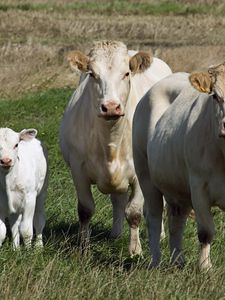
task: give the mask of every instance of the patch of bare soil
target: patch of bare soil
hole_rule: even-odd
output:
[[[69,12],[57,12],[47,13],[43,11],[26,11],[8,10],[0,13],[0,97],[16,97],[24,93],[49,88],[76,87],[78,79],[78,75],[71,72],[65,59],[66,53],[72,49],[79,49],[87,52],[93,40],[108,39],[123,40],[130,49],[143,49],[152,48],[154,54],[165,60],[174,71],[188,71],[204,69],[211,65],[225,61],[225,18],[209,16],[143,16],[114,16],[80,15]]]

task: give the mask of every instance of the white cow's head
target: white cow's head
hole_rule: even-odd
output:
[[[10,169],[15,163],[17,159],[18,155],[18,146],[21,140],[26,141],[33,139],[36,135],[38,130],[34,129],[25,129],[18,133],[8,128],[0,128],[0,167],[5,169],[6,170]]]
[[[216,110],[216,118],[218,121],[219,126],[218,130],[219,132],[218,133],[220,137],[225,137],[225,63],[212,67],[208,68],[208,72],[194,73],[190,75],[190,81],[193,87],[194,87],[199,91],[203,93],[206,93],[211,94],[216,104],[215,106]]]
[[[90,81],[92,85],[92,92],[94,104],[97,111],[98,116],[108,120],[117,119],[125,114],[125,109],[130,90],[130,81],[132,75],[143,72],[150,66],[152,59],[150,52],[139,52],[132,57],[129,57],[127,47],[122,42],[110,41],[102,41],[94,44],[94,46],[87,56],[79,51],[73,51],[69,53],[68,60],[72,69],[78,69],[83,72],[90,74]]]

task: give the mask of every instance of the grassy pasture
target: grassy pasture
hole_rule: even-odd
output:
[[[224,17],[225,7],[224,1],[214,0],[186,0],[176,1],[138,0],[111,1],[45,0],[34,1],[16,0],[2,0],[0,6],[0,127],[7,126],[19,131],[24,128],[34,127],[38,129],[39,138],[47,145],[49,152],[50,174],[48,195],[46,203],[47,222],[44,234],[45,247],[43,252],[21,251],[12,251],[9,237],[0,251],[0,299],[161,299],[225,299],[225,226],[223,213],[218,210],[214,211],[216,234],[211,253],[214,270],[209,274],[199,274],[196,265],[198,257],[198,245],[194,220],[189,219],[185,232],[184,243],[184,251],[186,258],[186,267],[181,271],[169,266],[169,254],[167,238],[162,243],[162,264],[158,270],[148,270],[150,259],[144,221],[141,228],[141,238],[144,250],[144,258],[140,260],[128,258],[128,227],[126,223],[124,236],[115,242],[107,239],[112,219],[111,204],[107,196],[101,194],[93,187],[96,203],[96,212],[92,222],[91,249],[82,257],[77,242],[78,222],[73,184],[68,170],[60,154],[58,143],[58,128],[66,104],[79,77],[70,72],[64,57],[69,50],[77,48],[87,52],[92,40],[105,39],[116,39],[124,41],[130,48],[140,49],[152,48],[155,55],[163,59],[176,71],[189,71],[205,68],[211,64],[225,61],[225,21]]]
[[[141,0],[111,1],[101,0],[97,1],[47,0],[32,1],[20,0],[1,0],[0,5],[0,97],[14,98],[26,93],[34,92],[49,88],[75,87],[78,81],[77,76],[70,72],[65,57],[69,50],[76,49],[81,50],[87,53],[94,40],[110,39],[123,41],[128,45],[129,49],[142,50],[151,48],[155,56],[163,59],[170,65],[173,71],[190,71],[202,69],[225,60],[225,21],[224,17],[225,5],[224,1],[214,0],[191,0],[171,1]],[[167,6],[167,12],[162,13],[153,13],[148,10],[153,6],[159,9]],[[203,13],[199,8],[195,13],[185,8],[199,5],[203,9],[210,8]],[[106,6],[116,7],[109,13],[102,8]],[[179,13],[179,10],[186,10],[185,14]],[[93,11],[91,7],[96,7]]]
[[[11,10],[32,11],[51,11],[49,12],[58,11],[71,11],[75,13],[82,13],[114,15],[114,14],[131,15],[161,15],[172,14],[176,15],[199,14],[206,14],[210,13],[216,15],[223,15],[225,11],[225,5],[220,1],[210,0],[212,1],[170,1],[166,0],[156,1],[137,1],[121,0],[105,1],[107,0],[99,1],[92,1],[87,1],[40,1],[37,3],[33,3],[30,1],[11,1],[1,4],[0,5],[0,10],[5,11]]]
[[[185,233],[184,246],[184,251],[186,255],[186,267],[182,270],[178,270],[169,266],[169,252],[167,239],[162,242],[163,255],[161,268],[154,270],[148,270],[150,260],[144,223],[141,229],[141,237],[144,250],[144,259],[128,259],[128,227],[126,223],[124,236],[119,240],[110,242],[107,238],[111,225],[112,215],[110,202],[107,196],[101,194],[93,188],[97,206],[92,225],[91,249],[82,257],[77,244],[78,221],[72,180],[60,154],[58,143],[58,127],[66,104],[72,92],[70,89],[60,89],[39,92],[22,97],[18,101],[4,100],[0,102],[1,116],[0,120],[1,126],[9,126],[19,131],[24,128],[33,127],[38,129],[40,139],[47,145],[49,152],[50,174],[48,196],[46,203],[47,222],[44,234],[45,238],[45,247],[43,252],[21,251],[12,251],[9,237],[0,252],[0,299],[64,299],[218,299],[223,299],[225,292],[225,258],[224,254],[225,240],[224,215],[216,209],[215,216],[217,232],[215,241],[212,247],[212,258],[214,265],[214,270],[209,274],[199,274],[196,265],[198,254],[198,245],[194,221],[190,219]]]

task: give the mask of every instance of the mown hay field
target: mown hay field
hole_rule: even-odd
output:
[[[107,195],[102,195],[93,186],[96,202],[96,213],[92,221],[92,234],[90,250],[82,256],[77,243],[78,221],[73,184],[68,170],[61,156],[58,144],[58,130],[64,109],[73,90],[76,86],[79,77],[69,70],[65,56],[70,49],[80,49],[87,52],[93,40],[108,39],[122,40],[132,49],[152,49],[154,54],[163,59],[176,71],[188,71],[204,69],[213,64],[225,61],[225,20],[223,13],[225,6],[223,1],[184,1],[173,1],[177,6],[165,1],[95,1],[96,5],[91,1],[46,1],[23,1],[9,0],[0,2],[0,127],[11,127],[17,130],[33,127],[38,129],[39,137],[48,147],[50,168],[49,189],[46,204],[47,223],[44,234],[45,246],[43,251],[12,251],[10,236],[6,241],[0,252],[0,299],[196,299],[225,299],[225,258],[224,254],[225,240],[225,215],[217,209],[213,211],[216,225],[216,235],[212,248],[213,271],[207,274],[199,274],[196,265],[199,247],[196,234],[195,220],[189,218],[184,237],[184,251],[187,263],[183,271],[169,266],[168,238],[162,242],[162,264],[157,270],[148,270],[150,260],[144,220],[141,229],[141,238],[144,250],[144,259],[132,259],[128,258],[128,227],[126,223],[123,237],[115,242],[108,239],[112,219],[111,204]]]

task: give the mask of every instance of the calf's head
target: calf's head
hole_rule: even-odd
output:
[[[8,128],[0,128],[0,167],[6,170],[10,169],[15,163],[18,157],[18,146],[21,141],[28,141],[36,137],[37,131],[36,129],[25,129],[18,133]]]
[[[218,122],[218,135],[221,137],[225,137],[225,63],[209,68],[207,72],[196,73],[192,73],[189,78],[191,83],[194,88],[203,93],[207,93],[212,95],[213,101],[215,101],[215,108],[216,118]]]
[[[127,47],[122,42],[110,41],[103,41],[99,42],[96,42],[88,55],[86,55],[79,51],[73,51],[68,54],[68,60],[72,69],[78,69],[82,72],[88,73],[90,76],[89,80],[91,84],[92,100],[97,111],[97,115],[107,120],[117,119],[125,115],[125,111],[126,103],[129,96],[131,76],[145,71],[150,66],[152,59],[150,52],[138,52],[133,57],[129,57]]]

